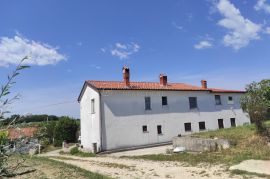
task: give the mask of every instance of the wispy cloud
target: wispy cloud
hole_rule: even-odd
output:
[[[100,48],[100,50],[102,53],[106,53],[106,49],[104,48]]]
[[[93,65],[89,66],[98,70],[102,69],[101,68],[101,66],[95,65]]]
[[[81,42],[77,42],[76,45],[78,46],[82,46],[84,44]]]
[[[194,48],[197,49],[202,49],[211,48],[212,47],[212,43],[210,41],[204,40],[202,41],[201,41],[197,44],[194,45]]]
[[[270,34],[270,27],[267,27],[265,31],[267,34]]]
[[[117,42],[119,43],[115,43],[114,47],[111,50],[111,55],[115,56],[121,59],[125,59],[129,58],[129,56],[133,54],[138,52],[140,48],[140,46],[136,43],[132,42],[130,43],[124,44]]]
[[[43,66],[44,65],[55,64],[63,60],[66,60],[66,57],[58,52],[56,47],[53,47],[47,44],[27,39],[18,34],[16,34],[13,38],[3,37],[1,37],[0,42],[0,66],[7,66],[11,64],[17,64],[24,57],[30,54],[31,58],[32,59],[26,60],[27,64]]]
[[[218,24],[219,25],[227,29],[228,29],[228,34],[226,34],[223,38],[223,42],[225,46],[229,46],[237,50],[248,45],[252,40],[256,40],[260,39],[259,33],[261,30],[261,26],[258,24],[254,23],[248,19],[243,17],[241,14],[240,10],[235,7],[229,0],[218,0],[220,1],[216,4],[218,11],[224,18],[219,21]]]
[[[183,30],[183,27],[177,24],[175,24],[177,23],[173,21],[172,24],[172,26],[179,30]]]
[[[258,0],[255,6],[254,5],[255,10],[259,11],[260,10],[264,10],[265,12],[270,14],[270,4],[268,4],[267,5],[266,0]]]

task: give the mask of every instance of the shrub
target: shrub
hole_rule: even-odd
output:
[[[69,143],[77,141],[76,136],[77,131],[79,127],[79,125],[78,121],[75,120],[68,117],[61,117],[59,121],[57,121],[55,126],[54,129],[54,145],[57,146],[61,146],[63,141],[69,142]]]

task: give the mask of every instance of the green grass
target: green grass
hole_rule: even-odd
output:
[[[25,159],[25,162],[22,164],[25,166],[20,168],[21,171],[17,171],[18,173],[34,169],[34,171],[29,173],[18,176],[18,178],[36,178],[34,179],[49,178],[56,179],[61,178],[80,179],[84,179],[88,178],[93,179],[109,179],[111,178],[100,174],[91,172],[87,170],[62,162],[47,158],[48,157],[38,157],[36,156],[32,157],[21,155],[15,155],[17,156],[12,156],[12,157],[9,162],[9,165],[14,166],[15,166],[19,159],[20,160]]]
[[[60,154],[65,155],[70,155],[82,157],[93,157],[97,156],[93,153],[89,152],[84,152],[78,149],[80,148],[77,147],[75,147],[71,149],[70,152],[66,152],[60,151]]]
[[[148,155],[132,157],[131,158],[152,160],[159,161],[179,161],[184,162],[191,165],[196,165],[201,163],[216,164],[220,164],[231,165],[236,164],[248,159],[253,159],[270,160],[270,147],[267,146],[267,138],[261,137],[256,134],[255,125],[247,125],[243,126],[212,131],[205,132],[193,134],[193,136],[204,138],[212,138],[216,137],[220,138],[227,139],[231,142],[231,146],[229,149],[225,149],[220,151],[213,152],[193,153],[183,153],[167,155],[162,154],[154,155]],[[266,124],[270,128],[270,120]]]

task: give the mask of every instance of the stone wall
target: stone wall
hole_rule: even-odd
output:
[[[186,147],[184,148],[188,151],[200,152],[207,151],[214,151],[222,149],[225,149],[230,147],[229,141],[224,139],[206,139],[187,136],[186,136],[184,137],[174,137],[173,140],[173,148],[180,147]]]

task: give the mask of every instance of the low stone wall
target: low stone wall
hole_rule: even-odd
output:
[[[173,140],[173,147],[186,147],[184,148],[188,151],[200,152],[207,151],[214,151],[222,149],[226,149],[230,147],[229,141],[224,139],[206,139],[193,137],[187,136],[183,136],[185,137],[174,137]]]

